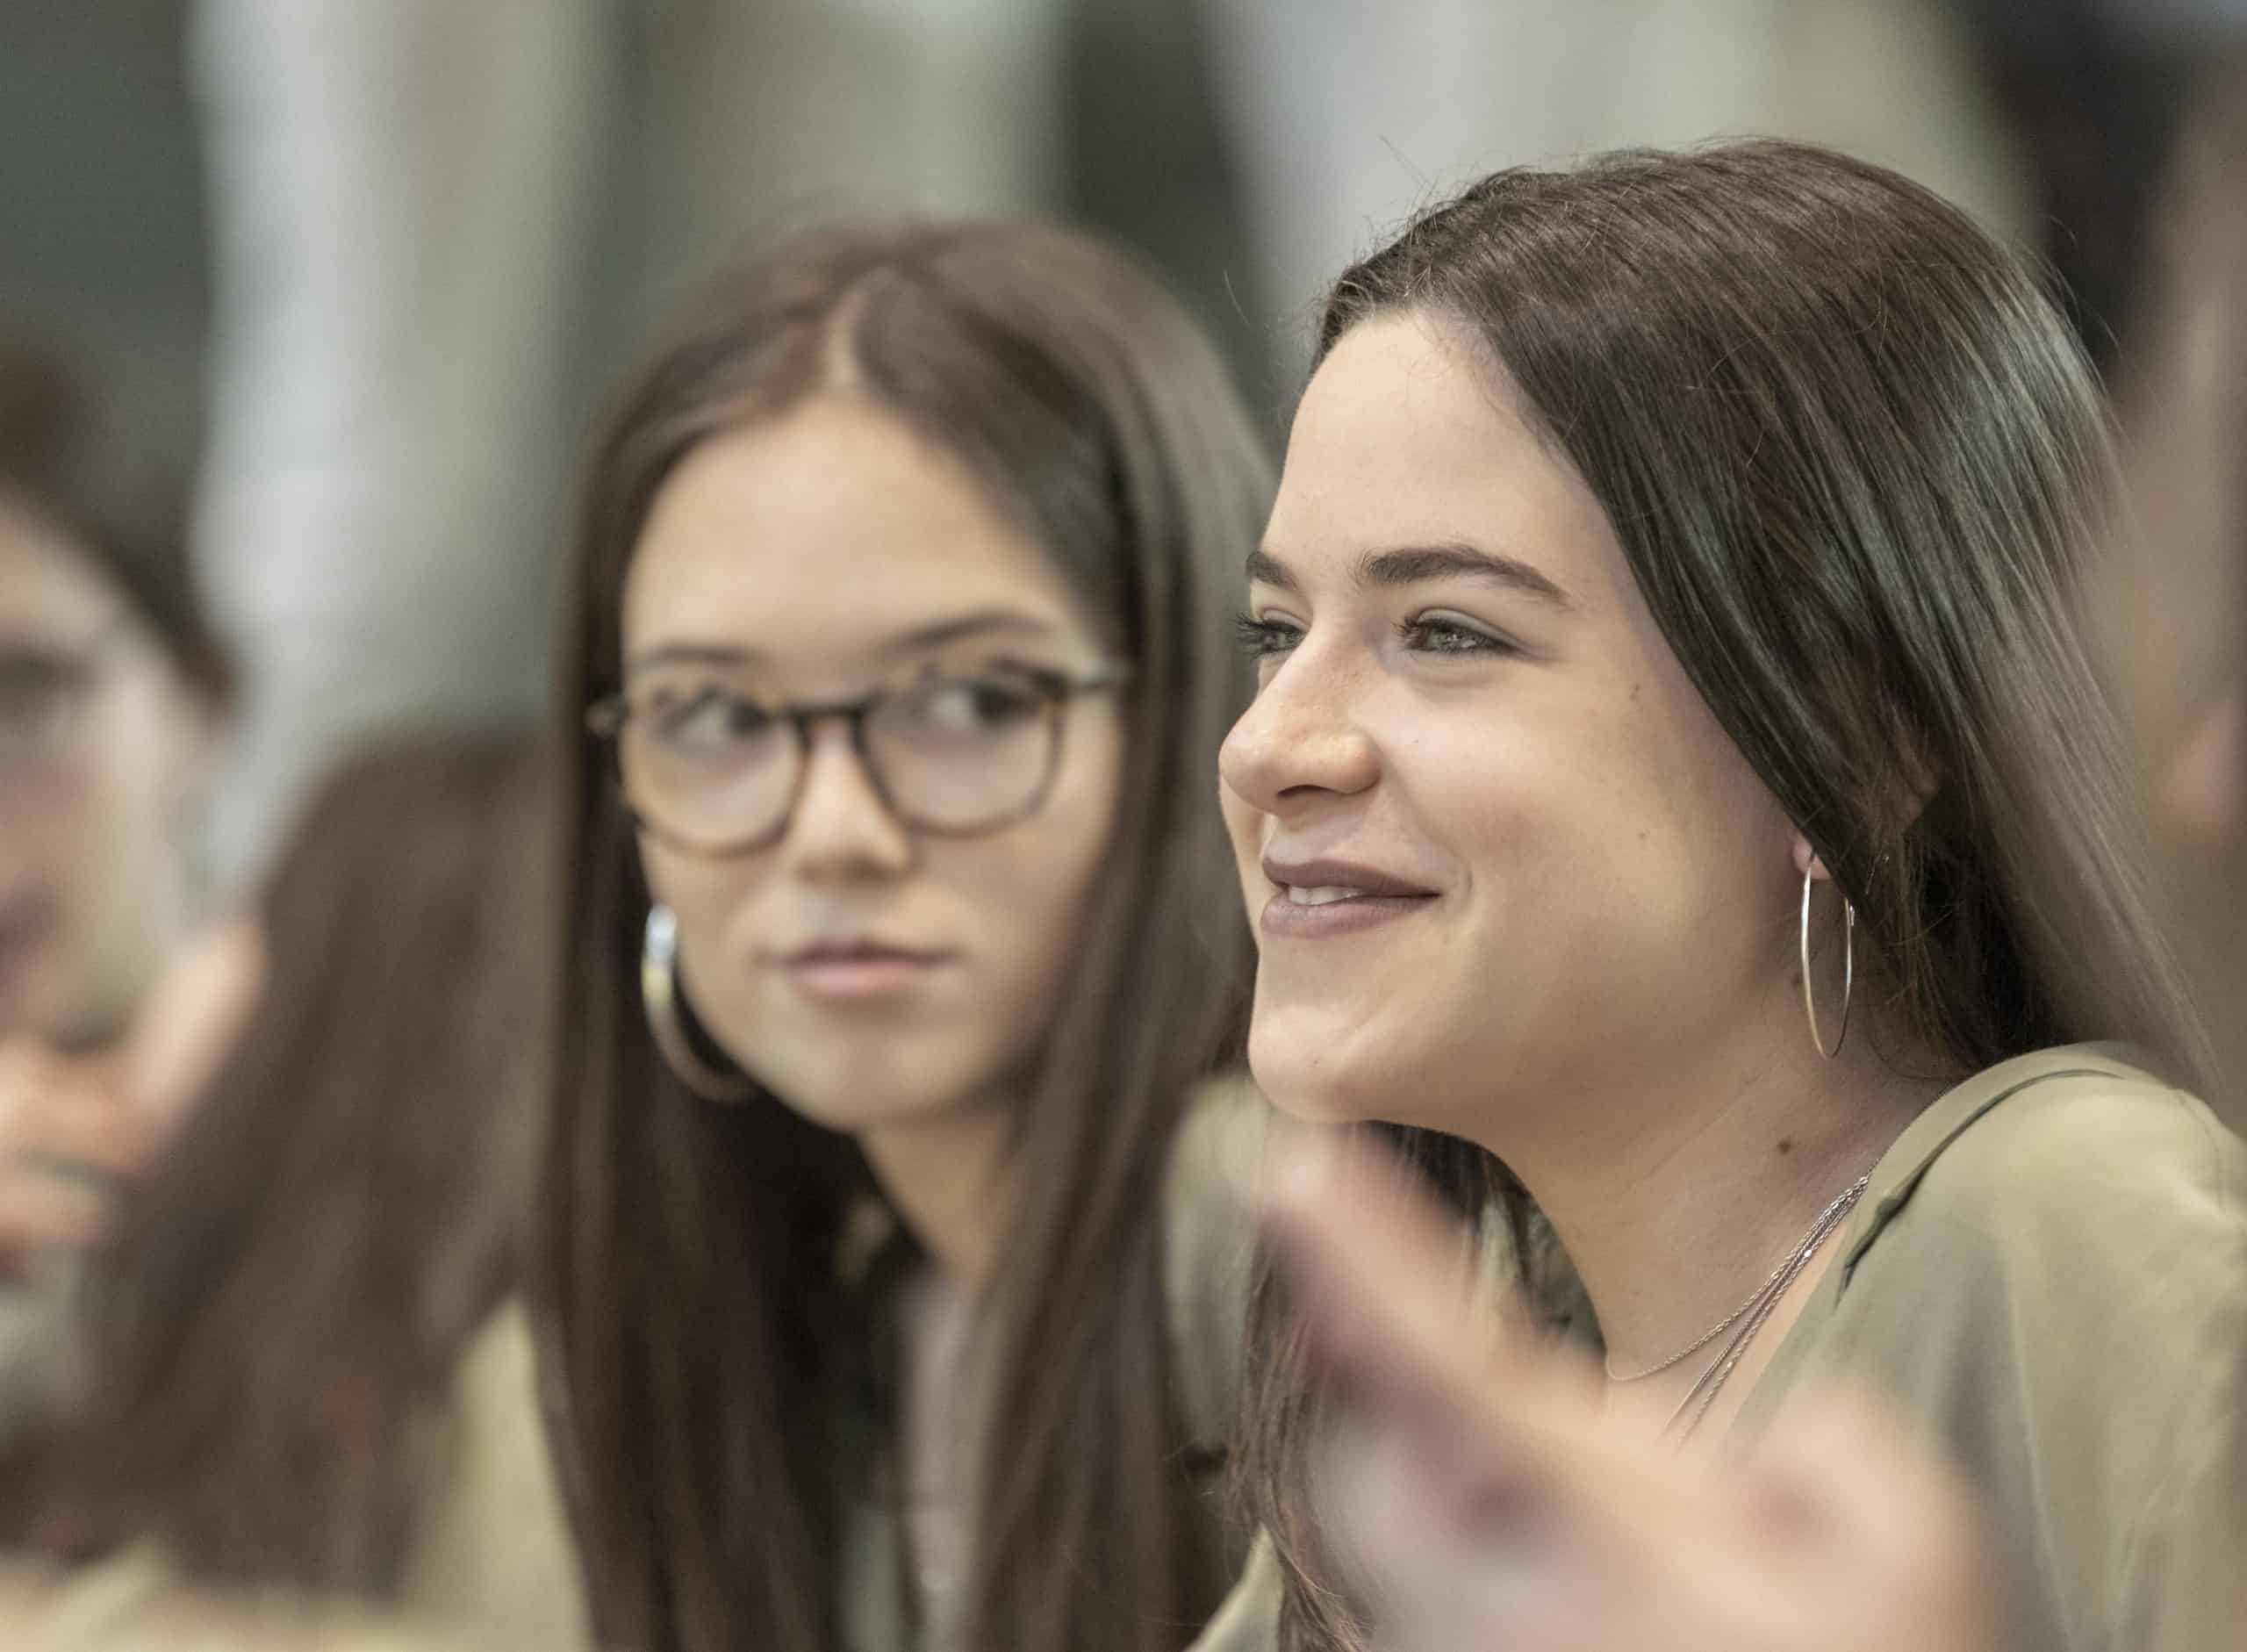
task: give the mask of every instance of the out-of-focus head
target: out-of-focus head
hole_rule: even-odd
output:
[[[97,1268],[90,1390],[80,1425],[39,1461],[39,1492],[0,1519],[28,1519],[34,1545],[84,1554],[151,1537],[193,1574],[355,1591],[372,1586],[393,1560],[402,1522],[427,1494],[427,1441],[443,1439],[463,1349],[518,1281],[519,1242],[535,1162],[551,990],[550,821],[543,766],[525,734],[406,738],[353,758],[323,786],[283,855],[253,919],[180,966],[151,1010],[165,1026],[133,1041],[153,1088],[199,1085],[179,1132],[130,1198]]]
[[[1226,744],[1223,771],[1243,887],[1266,920],[1251,1059],[1274,1099],[1315,1114],[1458,1126],[1462,1108],[1552,1107],[1802,1031],[1792,981],[1805,866],[1828,875],[1856,906],[1858,1011],[1889,1052],[1954,1071],[2089,1031],[2143,1033],[2164,1025],[2158,986],[2104,1023],[2078,965],[2044,945],[2057,914],[2087,910],[2104,956],[2142,961],[2153,942],[2135,905],[2096,696],[2065,598],[2107,473],[2100,395],[2064,323],[2027,268],[1936,197],[1883,169],[1810,147],[1758,142],[1683,154],[1619,154],[1570,172],[1504,171],[1430,212],[1336,284],[1251,595],[1262,689]],[[1838,903],[1820,894],[1818,933],[1838,936]]]
[[[25,1034],[67,1047],[104,1044],[117,1038],[162,967],[187,913],[186,841],[189,809],[205,773],[228,695],[228,671],[193,598],[177,496],[145,485],[68,374],[43,357],[0,344],[0,1037]]]
[[[2085,608],[2131,736],[2164,852],[2164,914],[2186,951],[2225,1070],[2227,1101],[2236,1109],[2247,1080],[2247,1023],[2236,1012],[2247,987],[2247,203],[2238,185],[2247,172],[2247,62],[2236,59],[2211,74],[2179,142],[2157,224],[2134,370],[2121,387],[2129,507],[2085,586]]]

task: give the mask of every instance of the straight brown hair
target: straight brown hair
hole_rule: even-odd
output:
[[[2136,1039],[2191,1084],[2207,1072],[2206,1041],[2150,909],[2143,829],[2071,605],[2078,560],[2097,542],[2114,460],[2101,389],[2037,274],[1935,195],[1881,168],[1809,146],[1757,140],[1685,153],[1619,152],[1571,170],[1507,169],[1420,214],[1393,241],[1339,276],[1322,315],[1319,356],[1368,317],[1416,312],[1463,325],[1602,505],[1655,621],[1714,716],[1820,856],[1857,911],[1859,989],[1873,980],[1873,1032],[1966,1074],[2027,1050],[2094,1037]],[[1356,1645],[1360,1628],[1320,1547],[1303,1460],[1320,1383],[1298,1326],[1267,1268],[1253,1335],[1247,1487],[1289,1573],[1285,1644],[1309,1648]],[[1407,1164],[1465,1216],[1505,1210],[1518,1239],[1529,1232],[1526,1198],[1500,1160],[1456,1138],[1386,1128]]]
[[[550,976],[535,909],[545,805],[528,736],[407,741],[355,759],[322,790],[260,901],[268,968],[262,995],[177,1137],[125,1203],[114,1233],[93,1260],[86,1289],[89,1395],[64,1428],[11,1469],[8,1526],[29,1547],[83,1559],[150,1538],[191,1576],[383,1596],[419,1500],[444,1469],[453,1384],[470,1340],[515,1285],[537,1143],[542,1022]]]
[[[886,1404],[874,1313],[838,1276],[847,1224],[875,1189],[854,1140],[814,1127],[771,1095],[717,1107],[683,1090],[647,1032],[636,980],[649,894],[607,759],[583,725],[587,708],[621,686],[621,596],[635,544],[664,481],[699,443],[837,392],[866,399],[959,461],[1044,545],[1134,673],[1124,776],[1109,867],[1017,1135],[1025,1189],[982,1319],[1005,1436],[993,1440],[973,1519],[965,1643],[982,1652],[1158,1652],[1186,1644],[1224,1589],[1192,1537],[1199,1498],[1174,1395],[1159,1205],[1170,1141],[1195,1085],[1237,1041],[1249,952],[1210,779],[1217,747],[1248,686],[1223,623],[1269,500],[1268,469],[1217,358],[1181,311],[1125,260],[1080,234],[1033,224],[980,222],[814,237],[728,282],[629,385],[595,452],[580,535],[559,707],[568,743],[564,985],[543,1226],[542,1323],[565,1423],[560,1439],[601,1637],[648,1652],[824,1652],[841,1642],[836,1609],[846,1491],[869,1464],[824,1419]]]

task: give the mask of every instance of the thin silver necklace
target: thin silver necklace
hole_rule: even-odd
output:
[[[1674,1368],[1740,1323],[1761,1302],[1765,1299],[1790,1270],[1798,1268],[1798,1258],[1804,1246],[1821,1233],[1861,1196],[1866,1182],[1862,1181],[1840,1195],[1820,1213],[1802,1241],[1790,1249],[1767,1278],[1737,1308],[1684,1347],[1657,1363],[1627,1374],[1616,1372],[1612,1361],[1604,1361],[1607,1381],[1617,1387],[1643,1382]]]
[[[1700,1375],[1664,1426],[1664,1436],[1674,1436],[1680,1444],[1691,1438],[1773,1311],[1833,1232],[1838,1229],[1870,1185],[1870,1173],[1862,1176],[1825,1209],[1815,1225],[1762,1292],[1732,1340]]]

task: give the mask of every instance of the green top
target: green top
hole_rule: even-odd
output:
[[[1837,1243],[1837,1258],[1748,1397],[1729,1440],[1751,1440],[1807,1373],[1835,1374],[1884,1395],[1960,1464],[1984,1499],[2000,1577],[1999,1652],[2242,1652],[2247,1640],[2247,1153],[2200,1103],[2156,1080],[2124,1049],[2085,1045],[2022,1056],[1965,1081],[1927,1109],[1884,1154]],[[1267,1652],[1274,1645],[1281,1583],[1267,1543],[1260,1543],[1238,1587],[1195,1652]]]
[[[2192,1622],[2217,1556],[2247,1562],[2247,1526],[2241,1524],[2242,1349],[2247,1347],[2247,1151],[2200,1102],[2161,1082],[2117,1045],[2077,1045],[2019,1057],[1960,1083],[1917,1118],[1875,1167],[1866,1195],[1837,1239],[1837,1258],[1748,1397],[1730,1438],[1751,1440],[1807,1373],[1834,1372],[1882,1393],[1956,1461],[1983,1498],[2000,1576],[1999,1652],[2169,1652],[2204,1645]]]

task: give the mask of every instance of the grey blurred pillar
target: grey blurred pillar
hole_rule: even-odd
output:
[[[1784,135],[1829,142],[1919,176],[2010,233],[2024,224],[2023,191],[2001,126],[1992,114],[1949,9],[1934,0],[1210,0],[1220,75],[1264,253],[1266,286],[1282,306],[1272,350],[1298,372],[1307,348],[1309,315],[1323,287],[1352,256],[1373,248],[1415,208],[1491,169],[1625,145],[1682,144],[1729,133]]]
[[[544,549],[556,517],[563,324],[582,271],[590,177],[607,104],[604,7],[597,0],[203,0],[190,45],[205,126],[214,241],[213,420],[198,525],[198,547],[212,600],[248,667],[246,713],[212,828],[221,878],[259,864],[326,765],[367,731],[389,723],[524,714],[538,702],[549,631]]]
[[[758,252],[810,223],[912,213],[1016,213],[1054,211],[1066,186],[1059,91],[1063,22],[1073,0],[624,0],[633,20],[635,85],[623,100],[631,123],[603,267],[606,323],[627,356],[681,297],[724,260]]]
[[[193,48],[206,124],[216,250],[215,407],[198,542],[212,594],[249,669],[248,711],[213,824],[214,858],[236,880],[262,863],[319,773],[370,729],[525,713],[542,699],[556,581],[586,413],[599,384],[683,291],[717,262],[816,217],[901,210],[1027,212],[1052,206],[1061,187],[1056,86],[1062,0],[202,0]]]

